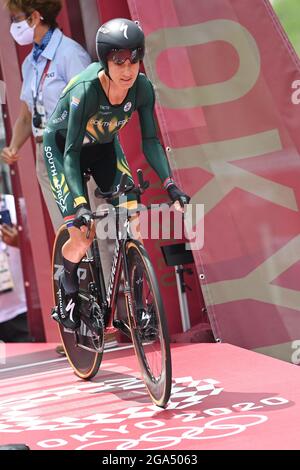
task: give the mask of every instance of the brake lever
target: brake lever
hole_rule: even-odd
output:
[[[124,193],[127,185],[128,178],[127,174],[123,173],[122,174],[119,185],[118,189],[118,193],[120,194]]]
[[[139,184],[139,190],[141,194],[143,194],[150,184],[148,180],[146,181],[145,181],[143,176],[143,172],[140,168],[139,170],[138,168],[137,173]]]

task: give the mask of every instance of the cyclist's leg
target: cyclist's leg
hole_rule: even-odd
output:
[[[85,255],[95,235],[95,230],[93,224],[88,240],[86,237],[86,227],[82,227],[80,230],[72,226],[68,226],[69,238],[62,248],[62,259],[64,269],[59,280],[59,288],[58,295],[59,303],[57,311],[53,316],[54,319],[62,323],[66,328],[75,329],[80,326],[79,299],[78,295],[79,287],[79,281],[77,273],[80,262]]]
[[[95,235],[95,226],[93,223],[90,231],[89,238],[86,237],[87,231],[87,227],[76,228],[71,225],[68,226],[68,230],[70,238],[64,245],[62,249],[62,253],[64,257],[73,263],[80,263],[82,259],[85,255],[92,242]]]
[[[96,144],[92,146],[82,149],[81,168],[83,173],[87,169],[89,169],[98,187],[104,192],[110,191],[113,185],[117,160],[115,150],[112,142],[110,143],[100,144]]]
[[[119,141],[118,136],[114,140],[114,147],[116,155],[117,162],[116,163],[116,170],[113,185],[117,186],[120,182],[121,177],[124,172],[128,177],[129,183],[133,183],[133,179],[132,174],[125,155]],[[124,207],[131,210],[137,208],[138,204],[137,202],[136,195],[132,193],[129,193],[123,202],[119,197],[112,204],[118,207]],[[135,215],[130,217],[130,225],[131,233],[132,237],[138,240],[143,243],[141,234],[139,217],[138,213]]]
[[[92,242],[94,235],[94,227],[91,231],[90,237],[86,239],[86,227],[79,230],[73,226],[74,212],[74,201],[66,181],[64,173],[63,157],[64,153],[64,141],[63,137],[54,132],[49,131],[45,133],[44,140],[44,156],[50,181],[50,185],[55,199],[63,217],[68,229],[70,237],[62,249],[62,254],[64,269],[59,281],[60,288],[58,294],[59,300],[57,321],[62,321],[66,327],[74,329],[80,325],[78,313],[73,311],[77,310],[78,303],[78,283],[77,270],[80,262],[85,253]],[[68,306],[73,307],[70,309],[70,315],[67,316]]]
[[[115,137],[114,141],[110,143],[93,146],[93,156],[90,152],[89,159],[89,168],[97,185],[103,192],[107,192],[119,185],[123,173],[127,174],[130,184],[133,180],[130,169],[123,151],[117,137]],[[119,198],[115,198],[111,203],[116,207],[124,207],[129,209],[133,209],[137,207],[137,202],[135,194],[130,194],[123,199]],[[131,231],[133,232],[133,236],[139,240],[142,241],[139,229],[139,222],[137,215],[131,218]]]

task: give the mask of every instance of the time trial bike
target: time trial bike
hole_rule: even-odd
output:
[[[140,208],[141,196],[149,186],[149,182],[144,180],[142,171],[138,170],[138,185],[130,184],[127,176],[123,174],[119,186],[110,192],[102,192],[98,187],[95,192],[96,197],[103,197],[109,202],[116,197],[124,196],[133,192],[137,195],[138,209],[132,210],[116,207],[93,213],[94,221],[110,216],[114,217],[115,232],[116,236],[114,254],[109,282],[106,289],[97,238],[95,237],[90,248],[81,262],[78,271],[79,283],[79,305],[81,324],[76,331],[68,330],[59,324],[59,331],[68,360],[76,375],[83,379],[91,379],[98,371],[103,355],[105,334],[120,330],[132,342],[140,367],[143,380],[154,404],[164,408],[170,398],[172,377],[170,346],[167,323],[158,283],[153,266],[144,245],[131,235],[130,224],[131,217],[136,216]],[[67,228],[64,224],[58,232],[54,244],[52,264],[54,305],[58,304],[58,281],[63,268],[61,251],[62,247],[69,237]],[[117,307],[119,295],[124,296],[126,307],[125,318],[120,318]],[[90,177],[89,173],[84,175],[86,197],[88,201],[87,182]]]

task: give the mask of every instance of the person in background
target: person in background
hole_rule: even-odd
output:
[[[19,247],[19,240],[18,231],[16,225],[1,224],[0,227],[0,291],[0,341],[9,342],[31,342],[32,340],[28,332],[27,317],[27,309],[24,285]],[[13,196],[2,196],[2,208],[9,208],[12,213],[12,205]]]
[[[87,52],[76,42],[63,34],[57,25],[57,17],[62,7],[62,0],[5,0],[5,4],[11,15],[11,34],[19,46],[33,44],[33,48],[22,64],[22,70],[23,84],[20,97],[21,103],[19,115],[15,123],[10,144],[2,150],[1,157],[4,162],[10,165],[18,161],[20,157],[20,149],[33,133],[36,144],[36,173],[55,232],[63,222],[60,212],[53,198],[43,156],[43,131],[48,120],[55,108],[60,95],[70,80],[88,66],[91,60]],[[62,120],[67,116],[60,116]]]

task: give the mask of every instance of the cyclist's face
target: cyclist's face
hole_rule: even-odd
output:
[[[128,58],[122,65],[115,64],[112,60],[108,60],[108,64],[109,72],[111,78],[116,85],[123,89],[128,89],[133,86],[139,72],[139,62],[132,64]]]

